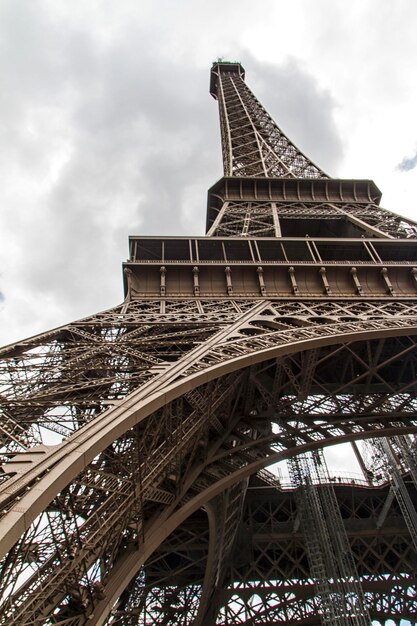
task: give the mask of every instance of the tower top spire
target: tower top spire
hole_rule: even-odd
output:
[[[220,121],[224,171],[224,176],[239,177],[294,178],[329,178],[326,174],[298,149],[281,130],[246,85],[245,80],[245,71],[240,62],[228,62],[220,59],[212,64],[210,80],[210,93],[218,101]]]
[[[217,100],[217,94],[218,76],[222,73],[232,73],[237,74],[244,82],[245,78],[245,70],[240,62],[234,61],[226,61],[219,59],[213,63],[210,75],[210,94]]]

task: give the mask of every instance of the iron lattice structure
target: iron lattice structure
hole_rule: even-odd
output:
[[[225,176],[208,191],[207,237],[131,237],[129,261],[124,265],[125,301],[118,307],[2,348],[0,366],[1,436],[1,624],[81,626],[87,624],[119,626],[301,624],[357,625],[405,619],[417,624],[417,480],[415,434],[417,430],[417,225],[379,207],[380,192],[372,181],[331,179],[300,152],[275,124],[245,84],[241,64],[217,62],[212,66],[210,90],[219,105]],[[364,472],[361,479],[329,476],[322,451],[326,446],[350,441]],[[285,485],[264,467],[287,458],[292,482]]]

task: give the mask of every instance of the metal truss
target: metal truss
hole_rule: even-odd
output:
[[[223,205],[218,215],[217,219],[208,232],[209,236],[242,236],[271,237],[280,236],[280,231],[276,204],[271,202],[248,202],[236,201],[234,202],[226,201]]]
[[[215,221],[208,232],[209,236],[236,236],[273,237],[292,236],[294,227],[292,220],[300,220],[299,228],[310,230],[316,226],[318,233],[300,232],[296,234],[327,236],[352,236],[354,226],[359,230],[354,234],[375,237],[386,237],[398,239],[414,239],[417,235],[417,227],[416,223],[380,207],[375,203],[353,202],[305,202],[295,201],[278,203],[265,201],[225,200]]]
[[[267,488],[253,481],[249,489],[247,503],[237,537],[236,548],[229,576],[230,584],[224,586],[220,594],[221,603],[219,624],[319,624],[323,608],[314,586],[314,582],[307,556],[309,552],[304,534],[301,530],[299,499],[293,490],[283,491],[273,487]],[[394,504],[377,533],[374,529],[375,520],[383,509],[389,487],[377,489],[351,484],[337,483],[315,485],[317,496],[322,502],[324,489],[330,486],[334,490],[351,553],[354,557],[367,611],[371,619],[385,621],[388,617],[398,624],[402,618],[415,622],[416,600],[415,554],[410,545],[406,528],[398,504]],[[250,545],[250,551],[243,552],[243,545]],[[309,533],[308,542],[315,539]],[[336,592],[331,597],[336,604]],[[372,561],[373,572],[368,571]],[[339,624],[347,615],[341,615]],[[352,619],[349,624],[358,623]]]
[[[328,178],[285,137],[245,85],[240,64],[217,63],[213,65],[211,90],[219,102],[225,175],[230,176],[209,191],[209,237],[192,239],[131,239],[131,257],[125,265],[125,301],[119,306],[8,346],[0,350],[0,624],[25,626],[150,625],[365,624],[371,619],[415,620],[417,568],[415,544],[417,396],[417,249],[415,224],[378,208],[380,192],[370,181],[337,181]],[[325,472],[322,451],[327,445],[370,440],[370,450],[384,471],[363,459],[355,447],[364,471],[363,480],[336,479]],[[265,467],[288,458],[296,484],[283,485]]]
[[[368,472],[372,476],[384,477],[391,485],[382,516],[387,514],[395,498],[401,509],[414,548],[417,553],[417,513],[415,505],[410,494],[410,483],[414,489],[417,484],[417,467],[414,443],[408,436],[401,435],[393,437],[367,442]],[[383,517],[379,521],[381,524]]]
[[[212,85],[211,92],[219,101],[220,124],[222,139],[224,176],[282,177],[307,178],[326,177],[323,171],[315,165],[285,136],[245,84],[243,68],[238,64],[220,63],[213,64],[212,73]]]
[[[60,445],[42,454],[34,450],[31,457],[33,467],[22,474],[10,474],[1,492],[6,514],[2,523],[7,529],[7,518],[14,520],[8,536],[13,536],[17,514],[27,524],[34,501],[43,508],[4,561],[2,580],[8,596],[2,607],[3,620],[13,623],[31,624],[36,620],[54,620],[78,612],[92,621],[112,588],[119,569],[135,555],[135,562],[140,564],[140,552],[148,545],[165,538],[159,529],[175,530],[175,521],[191,513],[218,494],[225,498],[228,484],[237,484],[256,470],[274,460],[291,456],[294,450],[312,450],[334,442],[372,436],[417,431],[415,416],[415,361],[416,345],[411,336],[364,340],[354,343],[336,343],[305,351],[266,359],[243,369],[236,358],[233,334],[245,336],[248,355],[253,354],[252,336],[270,339],[283,331],[275,331],[271,318],[273,303],[263,304],[241,315],[240,323],[228,324],[223,358],[228,370],[234,361],[235,373],[224,374],[179,396],[134,424],[126,411],[122,412],[124,433],[104,448],[79,472],[80,455],[74,465],[75,477],[62,489],[63,468],[68,465],[76,441],[84,441],[84,449],[92,446],[94,438],[87,434],[92,427],[104,430],[103,416],[80,427]],[[215,592],[214,580],[219,580],[220,556],[213,556],[211,569],[205,576],[205,596]],[[196,348],[195,368],[212,369],[213,363],[206,341]],[[17,462],[28,467],[30,453],[20,456],[13,455],[4,470],[16,473]],[[229,550],[226,528],[233,533],[233,524],[216,524],[224,541],[216,540],[216,547],[224,545],[223,555]],[[189,368],[192,360],[188,354],[176,378],[190,380]],[[44,484],[59,493],[45,505]],[[111,414],[120,410],[120,404],[106,412],[112,423]],[[307,328],[322,329],[328,326],[321,323]],[[293,339],[298,343],[300,338],[292,326]],[[212,356],[218,350],[213,335]],[[230,519],[223,504],[223,521]],[[224,337],[225,329],[217,332],[217,339]],[[202,345],[206,348],[206,358],[202,360]],[[79,387],[75,384],[74,393],[78,399]],[[43,459],[36,464],[36,453]],[[155,373],[156,379],[167,373]],[[63,461],[56,460],[58,450]],[[161,392],[166,396],[168,385]],[[155,405],[155,392],[151,401]]]

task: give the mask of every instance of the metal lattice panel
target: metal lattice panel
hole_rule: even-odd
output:
[[[211,490],[231,473],[244,476],[269,459],[283,457],[294,446],[312,449],[328,441],[363,436],[383,427],[387,433],[417,430],[414,420],[415,400],[414,344],[409,340],[379,340],[379,346],[364,344],[328,347],[314,352],[312,358],[303,353],[262,363],[258,367],[227,376],[183,396],[165,406],[104,450],[48,507],[33,523],[16,547],[16,557],[4,564],[3,579],[10,592],[10,603],[3,606],[4,619],[19,621],[23,617],[44,618],[48,606],[55,603],[63,613],[96,603],[98,582],[104,587],[111,579],[112,571],[145,532],[145,520],[153,520],[157,529],[168,514],[174,515],[175,507],[186,508],[189,501]],[[53,577],[55,583],[44,589],[43,580]],[[34,572],[24,584],[19,583],[28,571]],[[330,370],[342,372],[332,380]],[[379,355],[378,361],[369,360],[374,353]],[[17,507],[24,500],[18,495]],[[19,560],[26,552],[32,556]],[[107,532],[101,534],[104,522]],[[268,430],[268,423],[276,425]]]
[[[243,81],[244,72],[240,64],[214,63],[212,73],[215,78],[212,92],[219,101],[220,122],[222,137],[224,172],[225,176],[245,176],[309,178],[326,177],[324,173],[297,149],[277,126]]]
[[[314,235],[331,237],[346,236],[344,237],[360,236],[402,239],[415,239],[417,235],[417,227],[416,223],[379,207],[376,203],[295,202],[278,202],[231,200],[226,200],[222,206],[208,234],[222,237],[229,236],[279,237],[291,234],[297,236]],[[298,220],[299,224],[293,225],[292,220]]]

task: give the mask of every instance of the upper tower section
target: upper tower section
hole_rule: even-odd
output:
[[[225,177],[305,178],[329,178],[326,174],[310,160],[289,140],[262,106],[244,82],[245,70],[239,62],[214,62],[211,70],[210,93],[219,102],[219,107],[224,173]]]
[[[417,224],[379,207],[381,192],[371,180],[332,179],[305,157],[280,130],[244,83],[245,73],[240,63],[215,62],[211,70],[210,92],[219,103],[225,175],[209,189],[207,211],[207,237],[130,237],[130,259],[125,266],[125,290],[128,298],[137,299],[147,298],[160,300],[160,312],[166,312],[170,301],[198,302],[198,313],[208,311],[213,300],[226,298],[255,299],[266,297],[282,300],[319,299],[416,299],[417,281]]]

